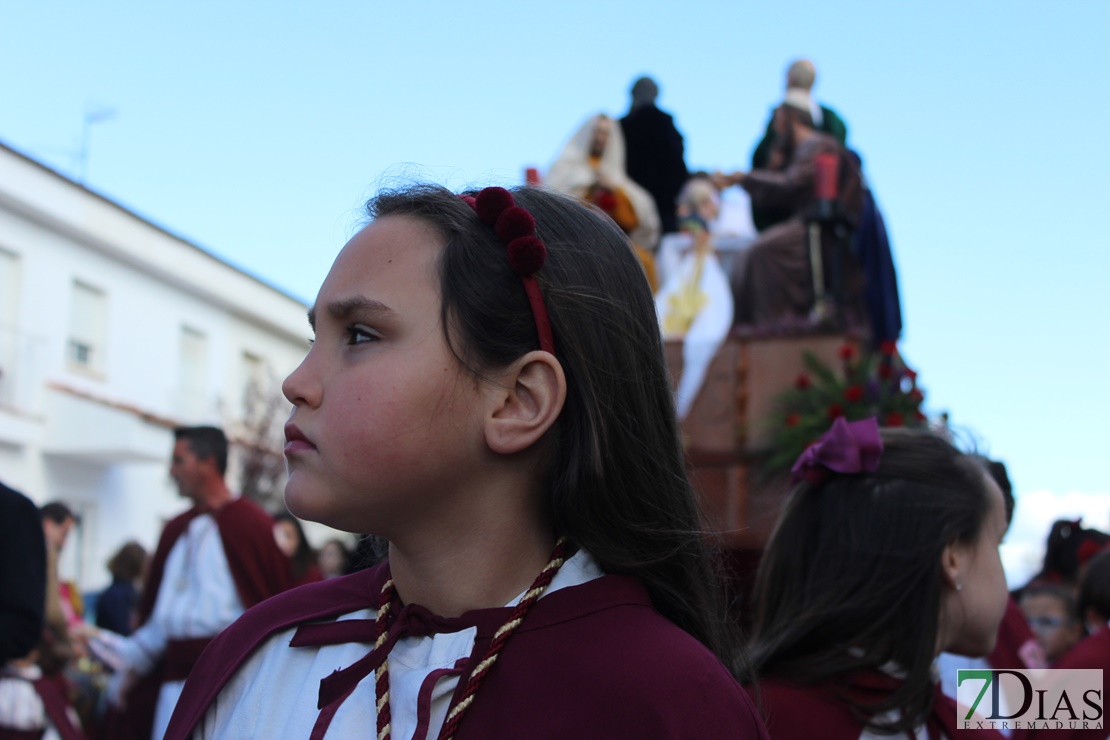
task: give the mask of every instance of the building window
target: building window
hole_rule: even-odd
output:
[[[18,316],[20,283],[19,279],[20,261],[17,254],[0,249],[0,406],[15,406],[17,364],[19,360],[19,351]]]
[[[107,306],[106,293],[76,279],[73,284],[71,308],[70,333],[67,345],[67,359],[71,367],[98,372],[104,369],[104,349],[106,341]]]
[[[240,412],[243,419],[250,418],[253,406],[257,404],[258,399],[267,389],[267,370],[265,360],[259,356],[245,350],[242,354],[240,393],[241,397]]]
[[[206,403],[207,383],[207,338],[202,332],[187,326],[182,326],[180,337],[179,376],[179,388],[185,409],[192,414],[202,414]]]
[[[20,267],[20,260],[18,255],[0,248],[0,332],[15,332],[17,323],[17,316],[20,293],[20,283],[19,279]]]

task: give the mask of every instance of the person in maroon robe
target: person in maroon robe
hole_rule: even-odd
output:
[[[841,419],[799,459],[794,471],[795,486],[759,567],[754,595],[756,617],[749,651],[760,682],[749,685],[749,692],[761,707],[771,738],[853,740],[867,733],[959,738],[955,701],[944,695],[931,667],[940,651],[979,657],[991,651],[1008,596],[998,549],[1006,525],[1003,495],[977,459],[962,454],[948,442],[928,432],[894,429],[879,431],[874,419],[848,423]],[[1001,737],[992,730],[980,737]]]
[[[228,445],[223,431],[213,427],[182,427],[174,430],[175,441],[170,472],[182,496],[193,501],[193,507],[166,523],[150,565],[138,607],[139,627],[126,643],[124,662],[136,666],[138,657],[151,666],[146,671],[131,669],[120,677],[118,707],[106,718],[106,737],[143,740],[162,733],[172,711],[173,697],[165,689],[184,681],[206,645],[224,627],[240,612],[292,586],[289,560],[279,549],[273,536],[273,519],[253,501],[233,496],[225,481]],[[219,538],[206,536],[207,530],[196,527],[212,520]],[[218,578],[228,585],[230,593],[219,593]],[[198,625],[208,625],[203,635],[192,634]],[[174,574],[167,578],[167,564],[173,562]],[[223,561],[227,570],[219,573]]]
[[[167,739],[243,737],[376,737],[525,738],[603,737],[761,739],[767,737],[751,701],[733,676],[743,665],[686,473],[653,298],[626,237],[611,219],[571,197],[547,190],[488,188],[459,196],[434,185],[382,193],[368,206],[373,220],[342,249],[308,316],[316,336],[307,357],[282,385],[294,408],[288,424],[286,506],[296,516],[388,541],[387,561],[348,576],[301,587],[251,609],[208,647],[189,679],[167,732]]]
[[[741,689],[711,652],[656,611],[644,586],[630,577],[607,575],[581,586],[556,591],[538,602],[516,634],[499,667],[482,688],[481,697],[467,717],[462,738],[564,738],[584,736],[582,728],[590,728],[588,736],[642,738],[760,738],[764,732]],[[329,628],[358,620],[335,621],[335,617],[376,606],[374,597],[390,574],[387,564],[297,589],[251,610],[215,640],[189,680],[165,738],[187,738],[202,728],[205,714],[238,669],[274,635],[294,626],[293,651],[341,640],[371,642],[374,636],[369,624],[354,630],[328,632]],[[450,631],[474,625],[479,633],[472,652],[460,669],[465,676],[484,656],[498,627],[511,615],[511,608],[477,610],[443,622],[437,628]],[[274,701],[287,701],[286,695],[275,690]],[[426,619],[420,621],[421,630],[429,629]],[[321,702],[328,695],[321,685]]]

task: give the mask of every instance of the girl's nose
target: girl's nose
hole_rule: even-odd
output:
[[[286,399],[295,406],[302,405],[317,406],[321,398],[321,386],[312,370],[312,353],[311,349],[302,362],[282,383],[282,391]]]

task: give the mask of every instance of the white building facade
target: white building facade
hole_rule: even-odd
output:
[[[253,383],[267,398],[279,399],[279,382],[301,361],[307,349],[306,305],[7,147],[0,145],[0,480],[38,502],[62,500],[78,511],[83,524],[63,555],[62,576],[75,579],[84,591],[109,583],[105,562],[122,543],[134,538],[152,551],[164,521],[187,508],[167,475],[174,425],[211,424],[223,427],[233,440],[255,441],[278,453],[283,443],[279,422],[259,437],[244,429],[244,419],[250,416],[247,388]],[[277,419],[287,416],[288,404],[275,399]],[[228,484],[236,488],[234,470]]]

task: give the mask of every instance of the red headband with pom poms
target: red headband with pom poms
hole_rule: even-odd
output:
[[[534,275],[544,265],[546,258],[546,247],[535,234],[535,220],[528,210],[515,204],[512,194],[506,189],[499,187],[487,187],[480,191],[476,197],[462,196],[463,200],[473,208],[481,220],[493,228],[495,233],[506,246],[509,266],[522,279],[534,317],[541,350],[555,354],[553,336],[548,315],[539,284]]]

